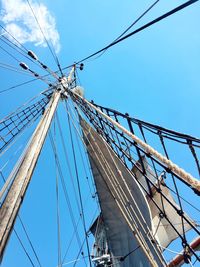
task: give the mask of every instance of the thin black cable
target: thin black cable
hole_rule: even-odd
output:
[[[17,52],[21,55],[25,57],[31,61],[35,63],[37,63],[31,59],[31,58],[27,56],[27,52],[26,54],[23,49],[22,49],[10,40],[4,36],[3,35],[0,39],[1,41],[11,48]]]
[[[98,201],[98,199],[96,197],[96,190],[93,178],[92,179],[93,175],[91,167],[89,160],[89,156],[87,151],[86,146],[83,140],[79,134],[79,136],[84,148],[84,150],[86,157],[87,166],[89,170],[90,176],[91,181],[95,197],[97,201],[97,205],[99,204]],[[80,116],[80,112],[79,114],[78,106],[75,107],[75,104],[72,100],[73,107],[76,111],[79,118]],[[78,124],[80,132],[82,131],[81,126],[82,125]],[[77,133],[78,133],[77,129],[76,132]],[[74,127],[75,129],[75,126]]]
[[[63,264],[66,258],[68,252],[71,246],[75,235],[78,230],[79,223],[81,220],[81,215],[80,215],[76,225],[76,229],[74,229],[73,233],[70,240],[65,253],[63,258],[62,263]]]
[[[126,33],[133,27],[136,23],[148,13],[160,0],[156,0],[150,7],[137,18],[126,30],[115,39],[112,43],[118,40]]]
[[[178,202],[180,209],[180,211],[183,215],[184,211],[183,213],[182,203],[180,197],[178,188],[174,175],[171,173],[172,180],[174,185],[175,191],[177,195]],[[162,136],[161,132],[159,135],[160,139],[164,152],[164,153],[167,158],[168,160],[169,158],[169,157],[166,146],[162,137]],[[184,221],[183,217],[181,215],[182,229],[183,233],[183,237],[186,243],[187,243],[186,238],[185,228]]]
[[[28,81],[26,81],[20,84],[13,86],[10,87],[2,90],[1,89],[0,94],[8,91],[19,87],[33,82],[36,81],[41,80],[38,78],[33,79]],[[43,78],[48,76],[51,74],[47,74],[40,77],[42,77]]]
[[[6,28],[1,25],[0,26],[8,35],[9,35],[21,46],[19,47],[23,47],[19,49],[22,49],[23,48],[27,53],[28,51],[25,46],[16,39],[11,33],[6,30]]]
[[[4,48],[1,46],[0,45],[0,49],[1,49],[6,53],[12,58],[19,63],[20,63],[20,60],[19,60],[9,52]]]
[[[135,34],[142,31],[147,28],[172,15],[189,6],[200,0],[190,0],[183,4],[162,15],[146,24],[137,29],[121,38],[117,40],[94,53],[86,57],[81,60],[80,60],[76,63],[78,64],[87,60],[97,55],[107,49],[121,42]],[[65,69],[64,67],[63,70]],[[67,66],[66,68],[68,68]]]
[[[197,262],[199,260],[197,259],[196,259],[193,263],[194,266]]]
[[[76,64],[78,64],[96,55],[113,46],[122,41],[139,32],[162,20],[185,8],[200,0],[190,0],[183,4],[166,13],[150,22],[132,32],[128,34],[114,42],[109,45],[86,57],[81,60],[77,61]],[[65,70],[71,67],[75,64],[71,64],[61,69],[61,71]],[[3,92],[13,89],[13,86],[12,88],[8,88],[4,90],[0,91],[0,93]],[[24,83],[16,86],[14,87],[17,87],[23,85]],[[57,73],[60,71],[60,70],[56,71],[54,72]],[[30,81],[29,81],[25,83],[32,82]],[[5,30],[1,25],[0,26]],[[32,80],[33,81],[38,79],[36,79]],[[13,38],[15,39],[14,36]]]
[[[69,249],[72,243],[75,233],[74,231],[73,233],[68,246],[64,257],[63,258],[62,264],[63,264],[67,255]],[[96,214],[98,210],[98,205],[97,208],[95,212],[94,211],[94,215],[91,221],[91,224],[89,225],[92,225],[94,221],[95,217],[96,219]],[[79,218],[77,222],[77,228],[81,219],[81,216],[79,216]]]
[[[0,121],[0,151],[3,151],[17,136],[19,134],[25,130],[30,123],[36,120],[44,111],[50,99],[49,97],[45,97],[43,98],[37,102],[31,105],[26,107],[3,120]]]
[[[36,267],[31,258],[29,254],[23,244],[22,241],[17,233],[15,229],[13,229],[14,232],[16,236],[22,247],[30,262],[33,267]]]
[[[74,192],[75,197],[78,210],[79,210],[79,213],[81,213],[81,210],[79,205],[77,193],[75,187],[74,181],[72,173],[70,166],[69,158],[68,158],[66,145],[64,141],[64,139],[61,127],[60,121],[57,112],[56,114],[56,118],[57,122],[60,135],[63,149],[64,151],[65,159],[69,170],[70,178]]]
[[[28,57],[27,51],[25,51],[15,43],[11,41],[11,40],[4,36],[3,35],[0,39],[3,42],[8,46],[24,57],[30,61],[38,67],[42,69],[42,70],[46,70],[41,66],[42,65],[38,63],[38,61],[33,60],[29,55]]]
[[[13,230],[22,248],[29,260],[32,266],[35,267],[35,266],[31,258],[24,245],[23,244],[23,243],[16,230],[15,229],[14,227]],[[18,216],[18,217],[25,233],[33,251],[40,266],[41,267],[42,267],[40,263],[39,259],[33,246],[31,241],[30,240],[30,239],[23,223],[19,215]],[[0,172],[1,176],[4,182],[6,181],[4,176],[1,170]]]
[[[87,251],[88,253],[90,267],[92,267],[92,263],[91,262],[89,246],[87,233],[85,219],[84,211],[83,207],[82,196],[80,186],[79,176],[78,171],[76,159],[75,152],[74,144],[73,141],[72,132],[70,120],[69,114],[67,112],[68,118],[68,123],[70,132],[70,136],[72,148],[74,163],[76,175],[76,177],[78,188],[80,202],[82,214],[83,220],[83,224],[86,240]],[[67,103],[66,105],[66,109],[68,110]]]
[[[79,151],[81,158],[84,169],[85,175],[86,175],[86,179],[88,184],[90,193],[93,199],[93,196],[90,184],[88,179],[88,175],[86,170],[86,166],[84,160],[82,152],[79,141],[78,135],[76,131],[75,130],[76,142],[77,142]],[[77,79],[76,77],[78,73],[76,69],[75,68],[74,77],[75,83],[75,87],[77,87]],[[79,82],[80,80],[78,76]],[[74,129],[75,127],[73,123]],[[95,194],[95,191],[94,192]]]
[[[193,208],[200,213],[200,209],[199,209],[196,207],[191,203],[181,196],[180,197],[181,199]],[[169,190],[176,195],[178,194],[171,188],[165,184],[166,185],[162,185],[164,186]]]
[[[73,267],[75,267],[78,260],[79,256],[82,252],[81,252],[85,242],[87,238],[86,239],[86,235],[83,241],[80,249],[78,253],[74,264]],[[89,257],[90,260],[90,256],[83,256],[85,257]],[[82,255],[83,255],[83,254],[82,253]]]
[[[58,168],[59,174],[61,181],[64,194],[67,205],[69,210],[70,216],[72,223],[74,229],[76,233],[76,236],[77,242],[80,248],[81,244],[80,237],[77,231],[76,230],[76,224],[74,216],[72,207],[70,201],[66,186],[64,179],[64,178],[61,167],[58,155],[57,155],[56,159]],[[52,148],[54,153],[55,153],[55,149],[53,141],[53,138],[50,130],[49,135],[49,136],[51,143]]]
[[[111,45],[112,43],[117,41],[118,40],[128,32],[134,25],[138,22],[152,9],[160,0],[156,0],[149,8],[148,6],[148,9],[141,14],[129,27],[125,30],[112,42],[111,41]],[[108,49],[105,49],[98,57],[102,56],[106,51]]]
[[[120,260],[121,262],[125,260],[128,256],[135,252],[136,250],[140,248],[140,245],[137,246],[137,247],[124,256],[120,258]]]
[[[19,74],[25,75],[31,77],[29,76],[33,76],[31,74],[19,69],[15,68],[10,65],[2,63],[0,63],[0,68],[14,72],[18,73]]]
[[[23,45],[24,49],[23,49],[15,43],[13,42],[8,38],[4,36],[0,36],[0,40],[7,44],[10,47],[26,58],[33,63],[38,67],[42,69],[43,70],[47,71],[50,74],[48,75],[52,75],[52,73],[47,66],[38,60],[36,59],[33,60],[33,59],[30,55],[28,50]],[[9,34],[8,30],[7,33]],[[18,43],[20,44],[19,41]],[[55,55],[57,58],[56,54]],[[58,63],[59,65],[59,62]]]
[[[93,194],[92,191],[88,178],[87,170],[86,169],[86,165],[84,161],[83,154],[81,150],[81,149],[78,137],[77,132],[75,132],[76,142],[78,146],[80,157],[81,155],[81,159],[83,166],[83,170],[84,168],[85,175],[89,189],[92,199],[93,198]]]
[[[73,266],[74,267],[75,267],[76,264],[79,256],[81,252],[83,246],[86,240],[86,237],[84,237],[83,244],[82,242],[81,248],[78,253],[76,260]],[[93,225],[94,221],[94,220],[96,217],[96,213],[98,210],[98,206],[97,209],[94,213],[94,215],[91,221],[90,225]],[[89,256],[83,256],[84,258]],[[83,252],[82,255],[84,255]]]
[[[0,37],[1,41],[5,43],[14,49],[15,46],[15,50],[19,52],[20,49],[20,53],[24,55],[27,55],[27,51],[23,49],[18,45],[10,39],[8,38],[4,35]]]
[[[139,129],[142,125],[142,128],[140,129],[142,134],[145,141],[146,142],[143,129],[144,128],[147,130],[153,129],[154,131],[153,133],[158,135],[158,131],[159,131],[165,134],[164,138],[167,135],[172,136],[175,138],[185,139],[193,142],[197,142],[200,143],[200,139],[190,135],[181,133],[167,128],[162,127],[162,126],[150,123],[136,118],[127,116],[127,113],[125,114],[110,108],[105,107],[100,105],[98,105],[95,103],[92,104],[101,109],[108,110],[108,111],[113,113],[113,117],[115,115],[119,116],[123,118],[130,119],[134,124],[138,125]],[[185,144],[188,145],[187,141]],[[194,147],[194,144],[193,145]]]
[[[62,76],[63,76],[63,74],[58,58],[55,52],[56,51],[53,51],[43,31],[39,22],[33,9],[29,0],[26,0],[30,9],[31,9],[31,11],[36,21],[41,32],[48,47],[57,65]]]
[[[15,85],[8,88],[4,89],[0,91],[0,94],[8,91],[22,86],[33,82],[39,80],[39,78],[35,78],[35,79],[30,80],[22,83],[20,84]],[[61,69],[64,70],[70,68],[74,66],[74,64],[70,65],[67,67]],[[42,76],[41,77],[43,78],[51,75],[52,74],[47,74]],[[57,70],[53,72],[57,73],[60,72],[58,71],[60,70]]]
[[[35,249],[31,240],[24,224],[19,214],[17,216],[22,227],[22,229],[23,229],[29,243],[35,256],[38,263],[40,267],[42,267],[42,265],[40,261],[39,257]],[[14,231],[19,241],[22,246],[22,247],[29,259],[30,261],[29,255],[27,255],[27,251],[25,250],[24,249],[23,243],[22,242],[19,237],[19,236],[16,231],[15,229]],[[4,176],[1,170],[0,169],[0,173],[2,178],[5,184],[6,181]],[[32,259],[31,262],[32,264]]]
[[[27,238],[32,249],[35,256],[40,267],[42,267],[41,263],[35,249],[34,248],[33,243],[31,241],[27,231],[23,222],[19,214],[18,213],[18,218],[21,224]]]
[[[53,140],[55,149],[54,153],[56,169],[56,207],[57,225],[57,233],[58,251],[58,266],[61,267],[62,267],[61,254],[61,241],[60,222],[60,218],[59,201],[59,188],[58,173],[57,156],[57,152],[56,137],[55,120],[54,118],[54,136]]]
[[[55,51],[55,48],[54,50],[54,54],[56,59],[57,65],[59,69],[58,73],[59,72],[60,72],[63,78],[64,75],[62,71],[62,69],[57,55]],[[38,0],[35,1],[38,3],[39,9],[40,11],[40,4]],[[53,48],[54,48],[54,47],[51,40],[48,41],[51,43],[51,44]]]

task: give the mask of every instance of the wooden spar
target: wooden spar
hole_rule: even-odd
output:
[[[48,107],[44,113],[37,127],[32,136],[31,141],[24,155],[21,163],[17,171],[13,182],[6,196],[0,209],[0,261],[2,259],[6,245],[12,230],[19,210],[26,192],[38,159],[46,137],[49,128],[56,109],[57,105],[59,101],[61,92],[56,90],[54,94],[53,94]]]
[[[183,263],[184,265],[184,258],[183,251],[173,259],[167,266],[168,267],[177,267],[182,265]],[[199,236],[190,243],[189,247],[191,247],[194,251],[200,249],[200,236]]]

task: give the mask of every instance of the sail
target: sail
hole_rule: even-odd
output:
[[[167,187],[164,181],[161,177],[157,180],[155,174],[149,165],[145,157],[142,157],[143,165],[145,169],[148,179],[155,184],[159,185],[159,186],[166,198],[170,201],[172,205],[164,198],[161,199],[161,194],[156,191],[151,185],[149,185],[146,179],[139,170],[135,166],[132,171],[135,173],[136,177],[148,193],[152,192],[152,198],[146,197],[151,211],[153,226],[154,224],[154,231],[153,229],[154,234],[162,248],[166,248],[170,243],[178,237],[177,233],[183,234],[183,230],[182,221],[181,217],[177,215],[177,211],[171,206],[177,207],[175,208],[180,209],[180,207],[176,203],[170,191]],[[159,209],[154,205],[154,200],[161,210],[163,210],[163,206],[168,219],[173,223],[174,229],[165,218],[161,218]],[[185,219],[183,219],[184,229],[185,232],[192,228]],[[193,225],[194,223],[185,212],[184,214],[185,216]],[[141,168],[141,164],[139,160],[136,165]],[[176,233],[175,228],[177,231]]]
[[[101,208],[103,220],[105,226],[108,243],[112,256],[114,266],[125,267],[146,267],[151,266],[147,257],[138,242],[131,227],[124,218],[128,214],[132,217],[133,222],[137,222],[136,224],[145,241],[148,246],[149,251],[153,256],[156,264],[153,266],[165,266],[165,263],[162,257],[161,252],[154,242],[149,238],[152,231],[152,223],[150,209],[144,194],[129,170],[125,166],[99,134],[81,118],[80,121],[82,127],[84,140],[86,145],[97,191]],[[124,191],[124,197],[128,200],[124,202],[126,208],[120,208],[118,204],[121,200],[123,191]],[[142,220],[143,226],[139,225]],[[130,197],[130,193],[133,197],[133,199]],[[117,190],[120,188],[123,190]],[[128,213],[126,214],[127,209]]]

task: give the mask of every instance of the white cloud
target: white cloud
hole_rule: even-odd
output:
[[[47,45],[41,32],[30,8],[26,0],[1,0],[2,4],[0,19],[4,24],[7,31],[13,35],[20,43],[31,42],[35,44],[33,45],[46,47]],[[51,14],[45,5],[40,3],[29,0],[39,23],[45,35],[46,39],[52,43],[57,54],[60,50],[59,36],[58,32],[56,28],[55,18]]]

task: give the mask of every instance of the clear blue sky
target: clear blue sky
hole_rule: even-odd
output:
[[[199,110],[200,88],[199,84],[200,70],[200,37],[199,33],[200,17],[200,7],[199,2],[124,41],[109,50],[99,58],[90,60],[85,63],[84,71],[79,72],[81,84],[84,88],[86,98],[93,99],[96,103],[128,113],[132,116],[182,132],[190,134],[198,137],[200,129],[199,120]],[[62,67],[67,66],[94,52],[112,41],[143,12],[153,1],[87,0],[83,1],[79,0],[63,0],[57,1],[44,0],[38,1],[44,4],[55,19],[56,29],[59,35],[60,50],[57,54]],[[52,165],[53,159],[49,141],[47,140],[32,182],[21,211],[22,216],[44,266],[55,267],[57,262],[56,247],[57,247],[55,222],[56,218],[55,207],[55,169]],[[28,99],[46,88],[45,84],[40,80],[9,91],[0,95],[1,100],[0,113],[1,118],[6,115]],[[18,266],[24,267],[30,266],[16,239],[12,234],[2,267]],[[185,1],[166,1],[160,0],[156,7],[139,22],[135,27],[136,28],[177,6]],[[0,91],[33,78],[0,68],[1,82]],[[28,41],[23,44],[28,48],[32,50],[38,55],[39,59],[54,70],[58,69],[47,47],[35,46],[35,42]],[[65,233],[64,243],[70,235],[71,226],[65,209],[65,215],[62,222],[62,233]],[[17,66],[17,62],[1,51],[1,63]],[[68,256],[69,261],[76,257],[76,243]],[[27,30],[28,18],[19,17],[27,20],[25,25],[20,21],[14,20],[22,29]],[[92,217],[95,205],[91,204],[88,213],[88,217]],[[21,8],[21,4],[27,1],[18,0],[19,5],[16,10]],[[86,197],[88,188],[85,184],[83,188]],[[60,109],[61,118],[64,122],[63,109]],[[1,7],[5,7],[5,1],[0,1]],[[12,13],[14,1],[7,1],[12,7]],[[21,232],[19,225],[17,225],[19,233]],[[47,192],[44,197],[43,189]],[[20,59],[20,55],[14,54]],[[41,189],[37,185],[41,183]],[[38,2],[33,0],[33,4]]]

